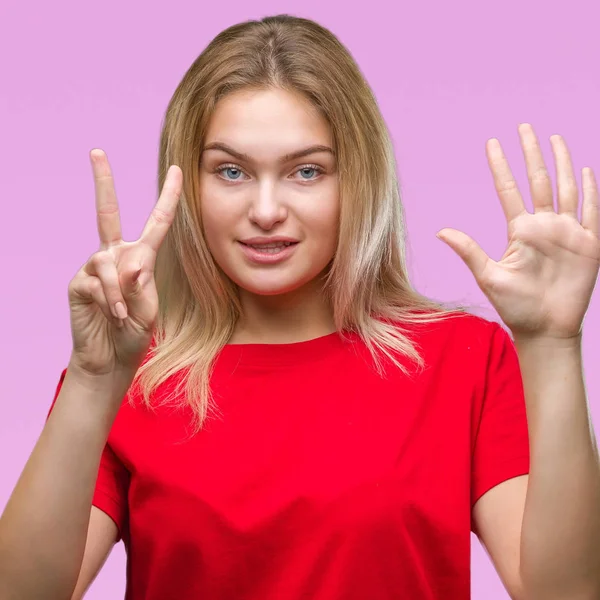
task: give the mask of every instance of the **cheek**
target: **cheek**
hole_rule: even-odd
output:
[[[339,201],[335,200],[322,203],[316,211],[305,221],[319,245],[328,247],[329,248],[336,245],[338,236],[340,213]]]
[[[212,245],[221,241],[226,237],[227,233],[231,233],[231,226],[239,220],[239,215],[235,204],[228,200],[226,196],[216,193],[209,188],[201,189],[200,204],[200,210],[204,231],[208,242]]]

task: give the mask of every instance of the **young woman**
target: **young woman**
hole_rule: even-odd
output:
[[[534,131],[527,124],[519,127],[535,210],[527,212],[497,140],[486,144],[489,163],[508,224],[509,244],[503,259],[494,263],[466,234],[446,228],[438,235],[462,257],[513,336],[497,324],[424,298],[410,286],[404,259],[404,230],[392,146],[374,97],[348,52],[330,32],[310,20],[280,16],[235,25],[216,37],[188,70],[169,104],[161,139],[158,201],[139,240],[123,242],[110,167],[103,151],[92,150],[100,246],[68,286],[74,347],[45,427],[0,522],[0,599],[80,599],[118,540],[127,545],[127,600],[203,599],[288,600],[469,599],[470,531],[478,534],[513,599],[597,598],[600,591],[600,471],[581,370],[581,332],[600,263],[598,194],[591,170],[585,169],[581,222],[571,160],[562,138],[552,136],[558,176],[558,203],[554,209],[551,185]]]

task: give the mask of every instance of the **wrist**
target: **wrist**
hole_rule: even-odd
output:
[[[82,388],[93,393],[98,392],[103,392],[124,387],[126,392],[135,375],[135,371],[119,368],[103,373],[94,373],[84,368],[75,360],[71,357],[67,367],[66,377],[75,382]]]
[[[517,348],[531,348],[540,351],[560,351],[564,350],[571,351],[580,351],[582,347],[582,338],[581,334],[569,337],[559,337],[547,335],[535,334],[529,334],[513,333],[513,338]]]
[[[126,395],[133,379],[134,374],[130,375],[121,371],[104,374],[92,374],[79,367],[76,363],[70,362],[67,368],[61,391],[61,396],[64,389],[66,395],[73,399],[80,405],[84,406],[96,415],[115,416],[122,403],[123,399]]]

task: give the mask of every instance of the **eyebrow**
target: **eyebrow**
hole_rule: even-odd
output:
[[[279,158],[279,162],[283,164],[292,160],[316,153],[321,152],[326,152],[334,155],[333,149],[327,146],[317,144],[285,155]],[[252,162],[252,158],[248,155],[235,150],[226,144],[221,142],[213,142],[203,147],[202,154],[206,151],[211,150],[219,150],[227,153],[241,161]]]

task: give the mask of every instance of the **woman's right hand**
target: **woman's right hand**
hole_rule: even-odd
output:
[[[70,315],[73,343],[70,367],[87,376],[109,376],[124,372],[132,378],[145,357],[150,345],[158,313],[158,297],[154,277],[154,270],[157,252],[174,218],[182,187],[182,173],[180,168],[174,165],[169,169],[159,198],[139,239],[134,242],[122,241],[119,210],[109,162],[104,151],[94,149],[90,154],[94,174],[98,230],[100,239],[100,248],[83,266],[69,284]]]

